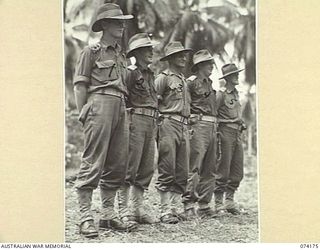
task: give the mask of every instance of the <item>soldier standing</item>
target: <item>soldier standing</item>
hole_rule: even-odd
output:
[[[102,205],[99,229],[129,230],[133,227],[122,222],[114,213],[114,200],[116,192],[124,181],[127,167],[126,161],[128,153],[129,141],[129,132],[125,104],[125,96],[127,92],[124,81],[126,74],[126,59],[118,42],[122,37],[124,29],[124,20],[134,18],[130,15],[124,15],[118,5],[109,3],[98,8],[96,19],[92,26],[92,31],[97,32],[103,31],[99,51],[94,51],[88,46],[84,48],[79,57],[76,67],[74,81],[74,85],[77,107],[80,113],[79,118],[84,130],[84,149],[80,167],[75,186],[77,190],[80,209],[80,233],[87,237],[97,237],[98,233],[95,227],[91,209],[92,193],[99,183]]]
[[[136,65],[130,65],[126,81],[129,93],[128,104],[129,109],[130,131],[129,155],[128,168],[125,183],[118,193],[119,203],[119,212],[124,221],[131,221],[143,224],[149,224],[153,223],[153,219],[143,210],[143,198],[144,192],[148,187],[151,181],[154,171],[155,142],[157,129],[158,105],[157,95],[154,84],[154,75],[148,66],[152,63],[153,55],[153,44],[147,33],[139,33],[130,38],[129,43],[129,49],[127,53],[127,57],[136,57]],[[131,201],[131,206],[127,206],[129,201]]]
[[[239,214],[240,212],[234,201],[234,194],[238,187],[243,177],[243,149],[241,137],[242,130],[246,128],[244,123],[241,118],[241,105],[240,105],[238,92],[235,86],[239,84],[238,77],[238,73],[243,70],[237,68],[235,64],[227,64],[222,67],[222,71],[223,75],[220,79],[226,80],[225,91],[219,91],[217,94],[217,107],[219,123],[219,133],[221,141],[221,159],[219,162],[217,170],[216,185],[214,193],[215,195],[215,202],[217,211],[225,211],[235,214]],[[225,195],[225,203],[223,206],[224,193]]]
[[[159,110],[162,115],[163,120],[159,128],[159,149],[158,174],[157,186],[160,196],[160,218],[161,222],[172,224],[179,222],[180,217],[177,213],[176,209],[181,196],[185,191],[188,176],[190,148],[189,141],[188,119],[190,114],[190,97],[185,78],[182,72],[186,64],[186,53],[191,49],[185,49],[180,42],[173,41],[169,43],[165,48],[165,56],[159,61],[169,61],[169,68],[158,75],[155,81],[159,102]]]
[[[186,191],[183,196],[184,208],[184,215],[188,218],[196,217],[195,206],[197,202],[199,208],[197,211],[198,216],[202,218],[215,217],[216,215],[215,211],[210,208],[209,203],[210,203],[214,192],[216,163],[217,135],[216,137],[217,129],[216,94],[212,87],[212,82],[209,77],[213,69],[214,60],[209,51],[204,49],[195,53],[193,57],[193,64],[191,71],[196,72],[196,77],[188,82],[189,89],[191,96],[191,119],[196,123],[192,125],[193,133],[190,143],[190,166],[188,182]]]

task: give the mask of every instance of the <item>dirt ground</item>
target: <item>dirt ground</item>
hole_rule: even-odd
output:
[[[241,215],[226,215],[216,219],[203,220],[199,219],[183,222],[173,225],[158,223],[151,225],[141,225],[133,232],[127,233],[123,233],[112,231],[106,231],[100,232],[99,238],[93,239],[88,239],[80,235],[78,227],[79,217],[78,207],[76,193],[73,187],[74,179],[74,171],[67,171],[66,174],[67,179],[65,188],[66,208],[65,218],[66,222],[65,227],[65,241],[69,243],[79,243],[83,242],[92,243],[100,242],[127,243],[147,243],[194,242],[192,243],[200,242],[204,243],[227,242],[247,243],[258,242],[258,197],[256,159],[253,157],[250,158],[246,157],[245,162],[245,175],[240,187],[236,195],[236,200],[241,208],[245,213]],[[157,221],[159,216],[158,209],[160,198],[154,186],[156,175],[155,175],[149,189],[146,194],[145,208]],[[95,222],[98,224],[100,204],[99,190],[94,190],[92,207],[95,217]]]

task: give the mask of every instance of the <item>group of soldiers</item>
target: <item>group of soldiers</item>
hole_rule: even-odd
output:
[[[125,20],[133,18],[133,15],[124,15],[119,6],[111,2],[99,7],[95,21],[92,26],[92,32],[103,32],[99,44],[85,47],[80,55],[75,69],[74,86],[77,107],[80,113],[79,120],[83,124],[84,138],[84,149],[75,187],[77,191],[80,210],[80,233],[86,237],[97,237],[98,233],[91,210],[92,194],[99,184],[102,204],[100,212],[99,229],[107,229],[129,231],[136,228],[138,224],[150,224],[156,222],[144,209],[144,193],[148,188],[155,170],[154,163],[157,142],[159,155],[157,169],[158,173],[156,184],[160,197],[160,223],[173,224],[198,217],[203,218],[212,218],[225,213],[240,214],[234,200],[234,195],[243,177],[243,151],[241,139],[241,133],[245,126],[241,118],[239,98],[236,88],[239,70],[234,63],[227,64],[222,67],[222,79],[226,81],[225,90],[216,92],[209,77],[213,69],[214,59],[207,49],[194,52],[191,70],[194,75],[191,79],[186,79],[182,72],[186,68],[187,55],[191,50],[183,47],[181,43],[176,41],[170,42],[164,49],[165,56],[159,61],[167,61],[170,66],[156,77],[148,65],[152,64],[154,43],[145,32],[130,37],[127,54],[123,52],[118,42],[122,37],[125,26]],[[127,66],[127,60],[135,56],[136,64]],[[209,205],[214,195],[215,209]],[[184,208],[181,213],[177,209],[182,202]],[[117,212],[114,204],[118,205]]]

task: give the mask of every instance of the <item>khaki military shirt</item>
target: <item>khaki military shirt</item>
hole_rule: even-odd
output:
[[[196,114],[201,114],[206,115],[215,116],[217,115],[216,106],[216,92],[212,87],[212,81],[208,78],[204,78],[202,79],[198,77],[197,77],[193,80],[188,80],[188,85],[191,97],[191,113]]]
[[[107,88],[112,88],[124,93],[127,94],[127,89],[124,82],[126,77],[127,69],[126,59],[125,55],[121,51],[121,47],[115,42],[104,43],[100,42],[101,48],[97,51],[95,51],[88,46],[85,47],[80,54],[78,61],[77,61],[74,78],[74,85],[80,82],[84,82],[87,84],[89,93],[96,92],[102,89]]]
[[[131,65],[127,68],[129,69],[126,80],[126,84],[128,89],[129,94],[128,101],[128,106],[131,107],[152,108],[157,109],[158,107],[158,103],[157,96],[154,84],[154,73],[148,68],[143,68],[138,65]]]
[[[227,90],[221,91],[220,90],[217,94],[217,106],[218,118],[225,119],[232,119],[241,118],[241,106],[240,104],[238,91],[235,89],[232,91]]]
[[[166,113],[182,115],[182,116],[187,117],[190,115],[190,102],[191,100],[190,95],[186,81],[185,77],[181,73],[180,75],[173,73],[169,68],[161,73],[157,76],[155,82],[156,90],[158,95],[159,103],[159,109],[160,113],[166,114]]]

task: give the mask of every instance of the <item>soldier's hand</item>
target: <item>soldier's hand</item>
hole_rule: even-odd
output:
[[[188,129],[189,135],[189,139],[193,139],[192,138],[194,134],[194,130],[191,128],[192,129]]]
[[[245,122],[242,121],[241,126],[241,131],[243,131],[247,129],[247,127],[245,123]]]
[[[246,131],[245,133],[244,131],[242,134],[241,132],[240,138],[242,142],[246,142],[248,138],[247,135]]]

